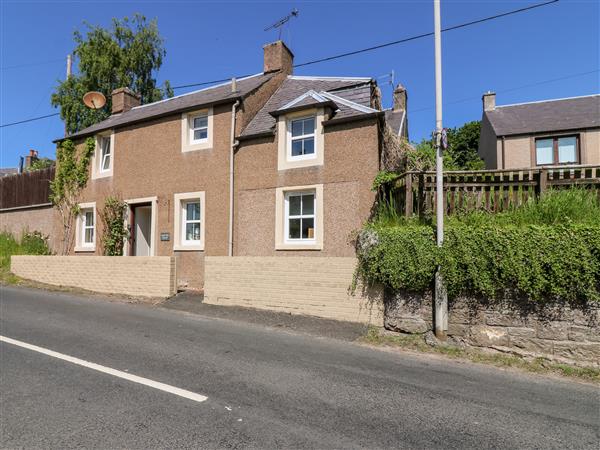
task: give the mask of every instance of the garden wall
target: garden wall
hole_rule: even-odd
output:
[[[363,294],[359,288],[355,296],[350,295],[348,290],[352,282],[357,259],[349,257],[301,257],[281,256],[279,257],[205,257],[205,266],[204,303],[240,306],[354,322],[369,323],[379,326],[383,326],[383,314],[381,300],[381,290],[376,288]]]
[[[167,297],[176,294],[175,273],[175,259],[171,257],[132,257],[110,256],[30,256],[11,256],[11,271],[16,275],[23,278],[53,285],[75,287],[98,292],[120,294],[145,297]]]
[[[0,232],[8,232],[18,239],[20,239],[23,233],[29,231],[38,231],[43,235],[49,237],[48,243],[49,247],[52,251],[56,251],[57,241],[56,237],[60,235],[57,226],[57,221],[56,210],[49,204],[41,206],[27,207],[5,210],[0,210]]]
[[[450,303],[449,307],[448,332],[449,340],[453,343],[482,348],[529,357],[543,357],[559,362],[596,367],[600,366],[600,305],[575,308],[565,303],[558,305],[541,305],[525,301],[486,302],[481,299],[461,298]],[[424,333],[432,329],[432,297],[430,293],[422,295],[388,291],[385,295],[384,325],[386,329],[404,333]]]

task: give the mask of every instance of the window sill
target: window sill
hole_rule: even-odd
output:
[[[183,146],[181,150],[182,153],[195,151],[204,150],[211,150],[212,148],[212,144],[208,141],[204,143],[192,144]]]
[[[317,251],[323,249],[323,245],[318,243],[296,243],[292,244],[288,243],[282,244],[277,244],[275,248],[277,250],[298,250],[303,251],[301,250]]]
[[[97,171],[92,174],[92,180],[104,178],[108,178],[113,176],[113,169],[101,172]]]
[[[204,251],[204,245],[186,245],[176,244],[172,247],[174,251]]]
[[[95,252],[96,249],[95,246],[91,247],[86,247],[76,246],[73,250],[77,253],[86,253]]]

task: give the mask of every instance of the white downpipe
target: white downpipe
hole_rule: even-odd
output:
[[[231,139],[229,165],[229,211],[228,234],[228,256],[233,256],[233,224],[234,192],[234,151],[236,146],[235,135],[236,114],[236,110],[240,103],[238,99],[232,106],[231,131]]]

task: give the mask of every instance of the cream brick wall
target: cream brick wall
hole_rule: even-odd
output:
[[[134,296],[153,297],[167,297],[176,293],[175,280],[175,259],[171,257],[152,257],[68,256],[11,256],[11,271],[19,277],[53,285],[76,287],[98,292],[122,294]]]
[[[205,268],[204,302],[210,304],[232,305],[322,317],[324,318],[372,324],[379,326],[383,326],[383,310],[380,290],[373,288],[366,295],[361,295],[361,289],[357,289],[356,297],[348,293],[356,264],[356,259],[351,257],[243,257],[239,257],[205,257]]]

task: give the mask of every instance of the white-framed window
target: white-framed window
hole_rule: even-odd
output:
[[[100,145],[99,172],[105,172],[110,170],[111,158],[111,140],[110,136],[101,136],[99,140]]]
[[[189,128],[190,134],[189,139],[191,144],[204,143],[208,141],[208,112],[195,115],[189,115]]]
[[[114,132],[110,132],[104,133],[104,132],[96,136],[96,147],[92,161],[92,179],[107,177],[113,176],[114,154],[114,139],[115,137]]]
[[[213,136],[213,112],[212,108],[183,113],[181,117],[181,152],[187,152],[212,148]]]
[[[324,165],[324,146],[325,136],[323,126],[326,117],[324,108],[314,108],[278,116],[277,129],[278,157],[278,171],[305,167],[320,166]]]
[[[183,245],[196,244],[201,240],[201,228],[203,225],[200,218],[201,214],[201,203],[199,198],[194,200],[183,201],[181,209],[182,215],[181,223],[182,223],[182,241]]]
[[[276,217],[275,246],[276,250],[322,250],[324,230],[323,225],[323,184],[318,185],[287,187],[276,188]]]
[[[205,222],[205,192],[175,193],[174,204],[175,229],[174,244],[174,250],[204,250]]]
[[[297,160],[315,158],[316,156],[315,149],[316,119],[316,115],[293,119],[288,120],[288,160]]]
[[[75,251],[94,251],[96,244],[96,212],[95,203],[85,203],[79,205],[79,214],[76,223],[76,244]]]
[[[285,241],[289,243],[292,242],[315,242],[315,198],[316,194],[314,190],[299,192],[285,192]]]

